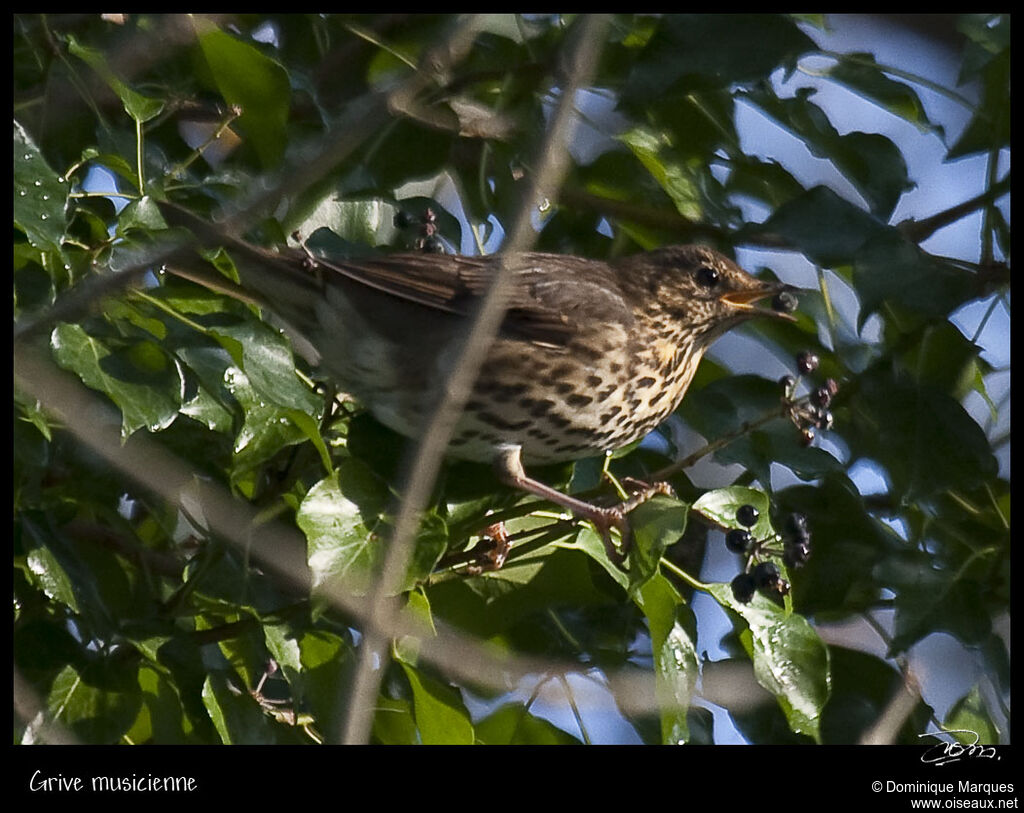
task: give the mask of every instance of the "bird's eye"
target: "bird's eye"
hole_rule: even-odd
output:
[[[713,267],[705,265],[697,269],[697,279],[701,285],[707,288],[713,288],[719,282],[720,276],[719,272]]]

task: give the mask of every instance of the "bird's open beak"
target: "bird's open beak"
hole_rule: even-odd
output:
[[[740,311],[749,312],[749,315],[763,315],[795,322],[796,318],[790,314],[797,306],[796,288],[782,283],[771,283],[752,289],[726,292],[719,299]],[[772,300],[770,308],[756,306],[756,303],[771,296]]]

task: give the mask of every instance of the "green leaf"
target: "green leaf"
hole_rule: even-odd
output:
[[[681,744],[689,741],[690,735],[687,716],[699,673],[699,662],[696,646],[696,619],[689,607],[685,605],[679,593],[665,577],[659,574],[648,581],[640,588],[639,603],[648,621],[651,638],[659,703],[661,707],[661,741],[665,744]]]
[[[175,420],[184,392],[184,382],[180,368],[169,362],[163,352],[151,342],[142,342],[114,351],[98,339],[88,335],[79,325],[60,324],[51,333],[51,343],[56,361],[62,367],[76,373],[86,385],[109,396],[122,412],[122,437],[126,438],[142,426],[154,432],[165,428]]]
[[[708,591],[721,605],[730,609],[745,621],[750,635],[741,639],[754,665],[755,676],[759,684],[775,696],[793,732],[808,735],[819,741],[822,710],[829,697],[831,681],[828,649],[805,618],[797,614],[790,614],[758,593],[748,605],[736,601],[728,584],[711,584]]]
[[[760,226],[751,227],[756,234],[761,232],[780,236],[820,266],[830,268],[849,263],[857,252],[867,241],[887,228],[883,223],[865,211],[843,199],[827,187],[817,186],[785,204]]]
[[[718,438],[741,429],[745,423],[759,420],[769,413],[779,411],[780,388],[777,382],[750,375],[737,375],[718,379],[688,394],[678,412],[686,421],[706,438]],[[778,419],[765,425],[759,430],[742,433],[715,453],[715,460],[723,464],[737,463],[749,470],[760,483],[771,483],[771,466],[778,464],[788,466],[802,479],[813,479],[840,469],[841,465],[832,455],[821,449],[802,446],[798,432],[789,419],[780,415]]]
[[[292,688],[295,705],[300,707],[304,698],[304,671],[301,648],[294,629],[288,625],[266,622],[262,624],[264,639],[268,650]]]
[[[511,703],[503,705],[479,721],[475,727],[477,741],[482,744],[495,745],[565,745],[580,744],[579,740],[546,720],[536,716],[520,705]]]
[[[794,601],[804,614],[818,618],[861,611],[874,606],[883,587],[875,577],[875,566],[899,550],[904,543],[890,527],[869,514],[863,497],[844,473],[826,475],[817,486],[796,486],[776,494],[776,507],[805,515],[812,535],[812,554],[808,563],[801,568],[790,573]]]
[[[350,694],[350,686],[354,660],[352,645],[345,637],[325,630],[312,629],[303,631],[297,638],[300,651],[304,698],[320,732],[327,737],[340,730],[347,710],[346,701]]]
[[[659,562],[668,547],[676,543],[685,531],[689,507],[676,498],[658,494],[633,510],[627,518],[634,537],[629,553],[630,594],[658,573]]]
[[[139,670],[139,684],[142,694],[143,705],[132,727],[125,735],[126,741],[138,744],[191,744],[195,742],[193,725],[186,714],[175,682],[165,673],[144,663]]]
[[[289,342],[280,332],[263,322],[255,320],[247,320],[240,323],[211,327],[208,332],[225,347],[244,373],[253,388],[261,398],[272,404],[318,416],[321,406],[319,398],[296,376],[296,365]]]
[[[262,712],[257,702],[247,693],[231,689],[224,674],[220,672],[207,675],[202,688],[202,698],[203,704],[223,744],[253,745],[274,744],[275,740],[268,717]]]
[[[751,156],[735,156],[726,186],[730,193],[747,196],[763,202],[774,210],[803,193],[805,189],[795,177],[780,164],[773,160],[764,160]]]
[[[377,480],[362,463],[352,460],[342,461],[337,471],[312,487],[306,495],[297,513],[296,522],[307,538],[307,559],[312,573],[314,590],[323,587],[336,579],[344,579],[349,590],[364,590],[370,569],[381,555],[379,533],[382,519],[368,510],[365,515],[359,504],[347,496],[341,484],[343,478],[350,492],[361,488],[372,495],[378,509],[383,507],[383,493]]]
[[[54,173],[31,137],[19,123],[15,120],[13,137],[14,143],[14,224],[23,230],[32,246],[48,251],[59,251],[67,225],[66,214],[68,187],[66,180]]]
[[[562,548],[560,542],[556,545],[510,560],[500,570],[465,580],[450,580],[428,587],[428,593],[434,616],[476,636],[494,640],[520,624],[532,624],[539,614],[546,614],[552,607],[565,605],[581,608],[607,605],[612,599],[600,584],[605,573],[597,573],[588,558],[573,547]],[[577,545],[586,536],[593,537],[593,544],[603,552],[603,545],[596,533],[585,527],[579,530]],[[627,586],[627,575],[609,562],[610,573],[618,573],[623,592]]]
[[[796,97],[783,99],[770,90],[762,88],[745,93],[744,97],[801,139],[813,156],[830,160],[865,198],[871,211],[882,220],[887,221],[904,191],[912,188],[902,154],[893,142],[881,135],[856,131],[840,135],[821,108],[808,100],[814,91],[808,88],[798,88]]]
[[[63,604],[77,614],[81,611],[73,580],[50,547],[40,544],[31,548],[25,556],[24,565],[26,573],[35,585],[48,597]]]
[[[892,303],[929,318],[944,317],[964,303],[970,296],[974,283],[969,274],[926,253],[894,231],[878,232],[856,251],[853,281],[862,302],[857,324],[860,331],[870,314],[879,311],[883,303]]]
[[[627,82],[624,96],[636,104],[645,104],[663,95],[671,88],[685,89],[728,86],[733,84],[757,81],[779,66],[792,69],[800,55],[817,50],[814,43],[789,19],[780,14],[671,14],[663,17],[658,28],[638,58]]]
[[[600,565],[609,576],[625,590],[629,592],[632,581],[631,576],[618,565],[609,558],[605,544],[601,537],[591,525],[585,524],[579,531],[576,537],[576,542],[579,548]]]
[[[411,701],[403,699],[396,699],[380,696],[377,701],[372,733],[374,741],[381,744],[406,745],[413,745],[418,744],[417,730]]]
[[[946,393],[925,385],[917,386],[908,376],[876,371],[862,376],[857,396],[850,405],[858,447],[861,453],[875,460],[884,461],[893,482],[893,493],[908,499],[920,499],[947,488],[971,488],[997,472],[997,465],[985,434],[960,403]]]
[[[876,578],[896,591],[894,627],[890,650],[893,654],[905,651],[917,641],[934,631],[945,630],[967,645],[976,645],[987,639],[992,629],[991,617],[984,604],[983,594],[986,587],[981,583],[946,569],[937,569],[930,557],[914,552],[908,552],[900,556],[889,557],[877,566]]]
[[[619,137],[631,150],[673,202],[679,213],[688,219],[698,221],[703,219],[704,212],[697,173],[694,167],[672,156],[670,147],[661,136],[644,127],[637,127],[625,133]]]
[[[836,55],[836,63],[824,71],[824,75],[846,86],[878,106],[911,123],[923,132],[933,132],[941,137],[945,134],[943,128],[929,120],[919,97],[911,86],[894,80],[886,75],[885,68],[878,65],[873,55],[864,51]]]
[[[766,538],[775,534],[770,518],[770,503],[767,493],[741,485],[707,491],[693,504],[692,509],[722,528],[747,528],[736,520],[737,510],[744,505],[751,505],[757,510],[759,515],[756,524],[749,527],[751,534],[758,539]]]
[[[968,38],[959,79],[960,83],[981,81],[981,102],[976,108],[971,120],[947,155],[947,161],[978,152],[987,152],[1010,146],[1010,19],[1008,15],[964,15],[957,26]]]
[[[296,226],[301,234],[312,236],[319,228],[327,228],[346,240],[361,246],[389,246],[395,243],[400,233],[394,224],[395,215],[399,210],[397,206],[381,199],[353,200],[343,200],[332,196],[321,201],[315,209]]]
[[[401,591],[410,590],[427,579],[447,549],[449,540],[447,524],[436,514],[430,513],[423,516],[414,544],[412,556],[407,568],[406,577],[401,587]]]
[[[904,676],[893,665],[874,655],[833,645],[829,649],[832,679],[831,692],[822,717],[822,737],[825,744],[852,745],[860,742],[864,735],[878,724],[895,697],[906,692]],[[918,736],[928,725],[933,713],[924,701],[918,700],[894,738],[894,744],[920,747],[927,742]]]
[[[1000,739],[999,732],[993,721],[986,704],[981,694],[979,686],[975,685],[966,695],[953,704],[943,723],[943,730],[953,735],[956,740],[964,745],[983,744],[999,745]]]
[[[403,662],[401,665],[412,689],[413,697],[413,713],[422,744],[469,745],[474,743],[474,729],[468,713],[457,690],[451,686],[444,684]]]
[[[53,719],[68,727],[81,741],[97,744],[119,744],[135,719],[141,707],[141,695],[135,679],[135,670],[126,668],[124,663],[115,665],[106,659],[94,662],[80,670],[68,664],[56,677],[47,696],[47,708]]]
[[[233,464],[231,472],[232,480],[237,484],[244,482],[252,471],[278,453],[285,447],[299,443],[308,438],[308,426],[303,429],[295,418],[306,414],[294,410],[283,408],[273,403],[267,403],[249,384],[249,379],[236,368],[228,368],[225,377],[227,388],[244,410],[244,422],[235,439]]]
[[[960,400],[968,391],[980,387],[979,394],[988,399],[978,361],[981,349],[968,339],[950,322],[944,321],[928,325],[920,331],[920,339],[900,360],[919,383],[947,392]]]
[[[143,123],[156,117],[163,110],[164,104],[162,100],[147,97],[137,92],[119,78],[110,67],[102,51],[82,45],[72,36],[68,36],[69,52],[83,60],[101,77],[120,99],[125,110],[136,122]]]
[[[265,56],[255,47],[212,27],[199,33],[198,42],[214,83],[227,103],[242,109],[237,123],[250,139],[264,168],[276,167],[283,156],[287,140],[286,126],[290,107],[291,93],[288,73],[279,63]]]

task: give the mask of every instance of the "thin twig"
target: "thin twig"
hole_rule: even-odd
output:
[[[1008,172],[1003,178],[975,197],[921,220],[907,220],[899,224],[898,229],[910,240],[920,243],[942,228],[994,202],[1000,197],[1010,191],[1010,173]]]
[[[575,90],[587,83],[595,68],[597,53],[607,18],[597,15],[581,18],[575,25],[569,74],[561,84],[559,103],[541,147],[536,173],[532,178],[514,224],[508,231],[501,264],[481,304],[417,449],[409,474],[382,572],[371,597],[371,617],[386,629],[398,609],[393,599],[405,571],[422,511],[429,497],[447,445],[480,368],[502,321],[512,286],[510,270],[514,266],[516,254],[528,249],[537,236],[530,219],[538,200],[553,197],[567,169],[567,146],[573,120]],[[362,660],[354,684],[342,739],[345,743],[362,743],[368,741],[376,697],[384,669],[373,669]],[[385,641],[379,626],[367,635],[364,647],[382,651]]]

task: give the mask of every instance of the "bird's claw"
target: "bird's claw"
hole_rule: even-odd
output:
[[[642,486],[626,500],[616,506],[608,508],[600,508],[594,507],[592,516],[588,517],[601,537],[610,560],[621,567],[633,544],[633,535],[627,516],[630,512],[656,495],[671,495],[675,492],[667,482],[659,482],[649,485],[635,481],[631,482]],[[620,533],[620,547],[615,545],[610,531],[614,526]]]

